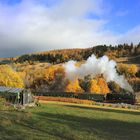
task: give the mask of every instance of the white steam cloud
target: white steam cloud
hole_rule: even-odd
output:
[[[78,67],[74,64],[76,64],[76,61],[71,60],[63,65],[65,69],[66,75],[66,77],[70,80],[74,80],[76,78],[82,78],[82,80],[85,76],[90,75],[92,76],[92,78],[99,74],[102,74],[104,78],[105,78],[107,82],[113,81],[117,83],[120,87],[127,90],[131,92],[133,92],[133,90],[132,88],[124,77],[123,75],[119,75],[116,70],[116,62],[112,60],[108,60],[110,59],[106,56],[100,57],[102,58],[97,59],[95,55],[94,54],[90,56],[85,63],[80,65],[80,67]]]

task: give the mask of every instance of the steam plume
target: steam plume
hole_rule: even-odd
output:
[[[106,56],[100,57],[102,58],[97,59],[95,55],[93,53],[86,61],[86,62],[79,67],[76,66],[76,61],[71,60],[66,63],[63,65],[65,69],[66,75],[66,77],[70,80],[74,80],[76,78],[82,78],[82,80],[85,76],[90,75],[91,75],[93,79],[96,75],[101,74],[102,74],[104,78],[105,78],[107,82],[113,81],[117,83],[121,88],[128,90],[128,91],[133,92],[133,90],[132,88],[124,77],[123,75],[118,75],[117,71],[116,70],[116,62],[112,60],[108,60],[110,59]]]

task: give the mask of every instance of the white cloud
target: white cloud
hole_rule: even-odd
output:
[[[140,26],[138,26],[134,28],[124,34],[120,35],[120,36],[118,40],[119,43],[124,43],[125,42],[129,43],[129,44],[133,42],[134,44],[138,44],[140,41]]]
[[[4,53],[8,55],[14,53],[12,54],[17,54],[15,50],[15,49],[19,50],[17,52],[24,53],[30,51],[39,51],[56,49],[65,48],[81,48],[90,47],[94,45],[101,44],[116,44],[118,40],[122,40],[120,38],[121,36],[114,35],[111,31],[103,30],[105,24],[109,21],[101,19],[89,19],[85,18],[86,14],[89,12],[99,16],[104,14],[103,1],[104,0],[62,0],[56,5],[46,6],[36,0],[24,0],[19,4],[12,6],[4,5],[0,5],[0,56]],[[26,51],[22,48],[25,47]],[[7,51],[9,48],[10,52]],[[42,1],[44,0],[39,0]]]

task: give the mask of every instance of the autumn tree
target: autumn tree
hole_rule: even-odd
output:
[[[58,65],[53,65],[55,66],[51,66],[45,70],[45,78],[47,81],[51,81],[50,82],[55,80],[56,79],[60,79],[58,80],[64,79],[65,75],[65,73],[64,68],[60,65],[56,66]]]
[[[89,85],[89,92],[94,93],[106,94],[110,92],[108,85],[106,81],[103,77],[102,75],[97,75],[94,79],[90,80]]]
[[[15,87],[22,88],[24,87],[24,85],[23,81],[16,71],[13,70],[10,66],[6,65],[0,65],[0,85],[3,86]]]
[[[138,71],[138,67],[136,65],[132,64],[130,65],[128,70],[130,75],[134,77]]]
[[[100,93],[105,94],[109,93],[110,91],[107,83],[103,77],[99,77],[98,80],[98,84],[100,88]]]
[[[118,72],[121,74],[123,74],[127,77],[134,77],[138,71],[138,69],[136,65],[132,64],[131,65],[125,64],[119,64],[117,67]]]
[[[89,92],[94,93],[101,93],[101,90],[99,84],[98,86],[98,81],[96,79],[92,79],[89,84]]]
[[[73,81],[68,80],[67,83],[66,88],[65,86],[65,91],[68,92],[74,92],[79,93],[83,92],[83,89],[80,87],[78,79],[77,79]]]

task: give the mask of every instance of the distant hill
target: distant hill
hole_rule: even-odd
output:
[[[46,62],[54,64],[58,64],[60,63],[67,62],[67,61],[72,59],[73,60],[80,61],[85,60],[90,56],[93,54],[94,54],[98,57],[102,57],[103,55],[107,55],[110,59],[114,59],[115,60],[121,57],[132,57],[140,55],[140,44],[133,46],[133,44],[130,45],[126,44],[122,44],[124,45],[112,46],[101,45],[90,48],[82,49],[65,49],[57,50],[42,52],[34,53],[30,54],[26,54],[18,57],[12,58],[7,59],[17,63],[32,62],[38,61],[39,62]],[[132,60],[136,62],[137,61],[137,57],[136,60]]]
[[[140,44],[134,46],[133,44],[127,45],[129,44],[122,44],[124,45],[111,46],[101,45],[89,48],[83,49],[65,49],[48,51],[29,54],[22,55],[18,57],[10,58],[5,58],[7,59],[1,58],[0,60],[0,64],[10,64],[14,71],[16,71],[24,81],[25,85],[25,87],[30,88],[36,91],[43,90],[61,90],[62,86],[64,88],[63,84],[69,84],[67,83],[62,83],[58,79],[62,77],[57,77],[58,73],[60,72],[63,78],[63,72],[60,68],[64,62],[66,62],[70,60],[75,60],[79,62],[76,64],[80,64],[93,54],[95,54],[98,58],[104,56],[102,55],[106,55],[111,59],[115,60],[117,63],[117,68],[118,68],[120,64],[120,74],[126,76],[126,78],[132,86],[135,92],[139,93],[140,91],[140,85],[139,87],[140,81]],[[77,81],[77,87],[83,88],[81,89],[85,91],[87,90],[86,83],[82,83],[82,81]],[[117,90],[121,90],[117,85],[113,85],[113,83],[111,83],[116,89],[117,92]],[[137,65],[138,71],[134,69]],[[98,76],[95,80],[95,84],[97,80],[98,82]],[[110,83],[106,83],[109,87],[110,87]],[[135,64],[135,66],[134,67],[130,64]],[[69,82],[70,86],[70,90],[72,85]],[[132,66],[133,70],[130,70]],[[57,82],[59,81],[59,85]],[[98,85],[95,86],[98,87]]]
[[[64,49],[56,50],[41,52],[34,53],[22,55],[18,57],[10,58],[0,58],[0,64],[20,63],[28,62],[30,63],[35,62],[45,62],[55,64],[63,63],[68,61],[71,60],[81,61],[85,60],[90,56],[93,54],[94,54],[98,57],[103,57],[101,56],[106,55],[111,59],[113,59],[119,63],[134,64],[136,64],[139,68],[140,64],[140,42],[139,44],[134,46],[133,44],[127,45],[129,44],[124,44],[116,46],[99,45],[91,48],[87,48],[83,49],[82,48],[70,49]]]

